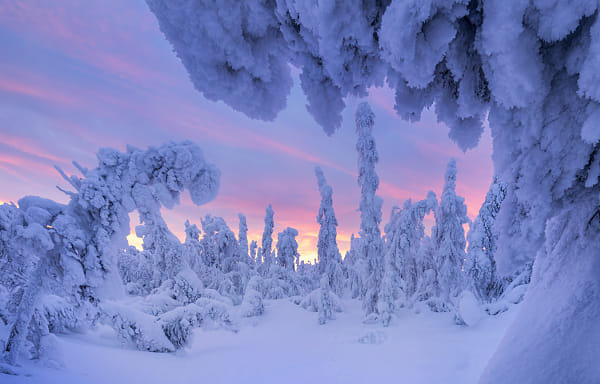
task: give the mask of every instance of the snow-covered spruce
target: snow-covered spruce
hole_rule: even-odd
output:
[[[270,203],[266,209],[266,213],[264,221],[265,225],[263,234],[262,239],[262,243],[261,254],[262,264],[260,264],[259,270],[263,277],[268,275],[270,267],[273,262],[271,253],[272,249],[272,237],[274,225],[274,212]]]
[[[326,180],[323,172],[320,167],[316,167],[315,172],[321,199],[317,220],[320,225],[317,247],[319,273],[327,275],[331,289],[338,295],[342,294],[344,286],[344,278],[341,264],[342,260],[337,243],[337,226],[338,224],[333,207],[333,190]]]
[[[361,103],[358,107],[355,114],[356,130],[358,137],[356,147],[358,154],[358,184],[361,190],[361,197],[359,208],[361,213],[360,236],[357,252],[359,260],[363,260],[366,265],[366,280],[362,280],[364,287],[363,305],[366,316],[378,313],[378,303],[384,270],[383,253],[383,243],[380,230],[382,199],[375,194],[379,184],[379,179],[375,171],[375,165],[378,161],[378,156],[372,131],[374,124],[374,114],[367,103]]]
[[[427,199],[414,203],[410,199],[405,202],[402,209],[393,207],[389,223],[385,227],[385,268],[382,286],[383,301],[380,305],[382,314],[382,320],[385,325],[389,324],[391,317],[397,306],[410,306],[415,298],[418,282],[423,276],[424,270],[420,261],[418,253],[425,235],[423,221],[426,214],[436,209],[438,204],[435,194],[430,190]]]
[[[293,228],[289,227],[278,234],[278,241],[276,246],[277,252],[277,264],[283,268],[291,271],[295,271],[297,262],[299,258],[298,249],[298,244],[295,238],[298,236],[298,231]]]
[[[435,273],[439,290],[435,295],[447,304],[451,304],[453,299],[457,297],[463,289],[465,285],[463,266],[466,254],[465,253],[466,242],[463,224],[471,222],[467,215],[467,210],[463,197],[457,196],[455,190],[457,169],[455,160],[451,159],[447,166],[444,185],[440,203],[435,212],[435,223],[431,231],[431,238],[434,250]],[[441,311],[444,308],[436,308]]]

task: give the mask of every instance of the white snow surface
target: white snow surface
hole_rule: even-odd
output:
[[[516,308],[496,316],[487,316],[474,327],[456,326],[450,313],[435,313],[425,310],[418,314],[413,310],[401,310],[386,329],[379,324],[364,324],[360,321],[363,315],[359,301],[347,299],[344,303],[345,312],[338,314],[335,320],[319,326],[316,313],[307,311],[286,299],[265,301],[265,314],[258,318],[245,319],[237,332],[202,328],[194,330],[192,341],[188,347],[175,353],[153,353],[127,349],[119,344],[112,328],[100,328],[85,334],[72,334],[55,337],[51,358],[36,362],[25,361],[19,376],[1,375],[2,383],[79,383],[194,383],[198,382],[219,383],[375,383],[380,382],[433,383],[476,383],[488,360],[496,348],[516,312]]]

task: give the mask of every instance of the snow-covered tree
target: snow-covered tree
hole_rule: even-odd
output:
[[[238,259],[238,243],[234,234],[228,226],[223,218],[213,216],[208,214],[201,221],[204,234],[201,244],[203,249],[203,256],[205,264],[210,267],[215,268],[227,273],[235,269]]]
[[[324,275],[321,277],[320,284],[318,314],[318,321],[321,325],[326,323],[329,319],[334,319],[335,305],[334,299],[332,298],[331,289],[329,284],[329,280],[328,276]]]
[[[326,3],[331,7],[305,7],[303,2],[275,1],[252,7],[246,2],[233,4],[184,2],[175,4],[164,0],[149,0],[151,8],[197,87],[214,99],[224,99],[236,108],[256,117],[256,106],[270,117],[285,105],[281,102],[290,82],[284,64],[290,62],[302,70],[302,86],[316,117],[322,110],[335,112],[333,117],[316,119],[330,133],[343,107],[343,96],[380,84],[384,78],[395,91],[396,111],[405,119],[418,121],[424,108],[434,105],[439,120],[449,125],[449,135],[463,150],[476,146],[483,130],[483,121],[487,115],[493,138],[495,171],[507,186],[507,194],[496,220],[498,232],[497,268],[500,275],[509,275],[535,261],[530,291],[515,321],[481,379],[481,384],[528,381],[534,371],[538,382],[558,381],[569,382],[594,381],[597,374],[587,356],[600,354],[600,341],[587,336],[600,334],[600,323],[590,320],[600,316],[599,279],[592,272],[597,261],[597,215],[600,198],[598,146],[600,139],[600,89],[597,69],[600,58],[600,36],[599,3],[587,0],[530,2],[490,0],[478,1],[449,0],[428,3],[397,0],[346,5],[347,1]],[[208,30],[198,15],[216,20]],[[544,324],[533,328],[530,318],[544,318]],[[235,9],[225,18],[218,9]],[[224,72],[225,82],[214,73]],[[537,347],[534,360],[529,348]],[[548,308],[542,317],[539,308]],[[566,330],[556,335],[554,329]]]
[[[495,176],[493,181],[477,216],[473,222],[467,235],[468,246],[467,253],[467,259],[465,263],[464,270],[468,273],[469,283],[478,299],[486,302],[502,293],[502,283],[496,271],[495,253],[497,248],[498,234],[494,227],[494,223],[503,201],[506,195],[506,186]]]
[[[22,289],[21,296],[7,342],[3,352],[6,360],[9,364],[15,364],[28,334],[28,329],[39,299],[45,287],[45,273],[47,273],[49,259],[45,254],[55,247],[47,230],[37,222],[30,222],[23,226],[16,227],[14,250],[16,253],[16,257],[20,259],[25,279]]]
[[[324,175],[320,167],[316,167],[315,172],[321,197],[321,201],[317,217],[317,221],[320,225],[318,241],[317,246],[318,250],[318,265],[320,274],[326,274],[329,280],[329,285],[337,295],[341,295],[344,284],[344,278],[341,266],[341,255],[337,243],[337,221],[333,207],[332,188],[328,185]]]
[[[259,260],[257,260],[257,257],[260,257],[260,252],[257,252],[258,245],[257,244],[256,240],[252,240],[249,247],[250,251],[250,257],[254,264],[255,262],[255,264],[259,263]]]
[[[287,269],[291,271],[295,271],[295,260],[299,257],[298,250],[298,244],[295,238],[298,236],[298,232],[295,228],[288,227],[282,232],[278,233],[277,252],[277,263],[282,267]]]
[[[246,221],[246,217],[241,213],[238,214],[239,219],[239,223],[238,240],[240,257],[245,263],[249,263],[249,251],[248,240],[247,235],[248,229]]]
[[[152,284],[153,288],[157,288],[165,281],[172,278],[183,269],[186,264],[183,257],[183,249],[182,245],[175,235],[170,231],[160,214],[145,214],[140,216],[140,220],[145,224],[136,226],[136,235],[143,239],[142,247],[145,252],[151,255],[154,263],[153,270]]]
[[[432,228],[431,237],[435,247],[436,277],[440,291],[439,296],[446,303],[450,303],[452,298],[456,297],[464,287],[465,280],[463,266],[466,254],[465,253],[466,242],[463,224],[470,223],[467,213],[467,209],[464,203],[464,198],[456,195],[456,177],[457,171],[455,159],[451,159],[448,163],[445,175],[445,181],[439,206],[435,212],[435,224]]]
[[[411,299],[415,293],[418,281],[421,277],[423,272],[418,264],[418,253],[424,237],[424,229],[423,220],[426,214],[437,208],[437,200],[435,194],[430,190],[427,199],[414,203],[410,199],[405,202],[402,209],[396,207],[392,210],[390,221],[385,227],[385,261],[384,286],[387,291],[386,295],[387,307],[392,309],[393,305],[391,301]]]
[[[383,251],[383,243],[380,230],[382,199],[375,194],[379,184],[379,179],[375,171],[375,165],[378,161],[378,156],[372,131],[374,123],[374,115],[367,103],[361,103],[358,107],[355,115],[356,131],[358,138],[356,146],[358,154],[358,184],[361,190],[361,197],[359,208],[361,213],[360,238],[358,257],[366,262],[367,270],[366,291],[363,303],[366,316],[378,312],[377,305],[380,288],[384,270]]]
[[[190,268],[199,275],[203,275],[204,264],[202,260],[202,245],[200,242],[200,237],[201,231],[196,224],[190,224],[189,220],[186,220],[185,225],[185,229],[186,237],[183,246],[183,258]]]
[[[264,221],[265,225],[262,238],[262,247],[261,249],[262,263],[260,266],[260,270],[263,276],[266,276],[268,273],[271,265],[273,261],[271,253],[272,249],[272,237],[274,225],[274,212],[270,203],[266,209],[266,213]]]
[[[39,347],[40,336],[48,332],[50,325],[54,329],[68,329],[74,326],[73,316],[62,316],[63,323],[56,323],[61,316],[55,316],[53,311],[43,313],[36,303],[42,288],[46,296],[53,295],[63,298],[61,313],[76,313],[85,322],[97,318],[103,300],[118,297],[123,294],[121,278],[124,265],[118,263],[119,258],[131,250],[125,237],[129,234],[129,212],[137,210],[146,229],[153,233],[147,240],[148,250],[154,250],[167,239],[169,233],[160,215],[160,206],[173,207],[183,189],[189,189],[193,203],[202,204],[214,198],[218,189],[220,173],[213,165],[206,162],[200,149],[191,142],[167,144],[145,150],[129,147],[125,153],[110,149],[101,149],[97,154],[99,165],[90,171],[74,163],[84,177],[62,175],[74,188],[76,192],[66,192],[71,198],[67,206],[43,198],[29,196],[19,200],[22,222],[10,226],[17,236],[19,224],[23,229],[23,239],[32,239],[31,234],[36,233],[35,247],[44,247],[46,251],[35,251],[36,261],[32,264],[28,258],[23,259],[27,278],[28,283],[22,285],[23,293],[15,302],[15,315],[12,334],[6,344],[7,359],[13,362],[28,331],[35,348]],[[166,278],[176,273],[181,265],[179,253],[158,256],[155,260],[164,261]],[[15,248],[20,252],[29,252],[25,242]],[[168,266],[165,257],[172,257],[174,262]],[[49,239],[50,244],[39,239]],[[43,298],[39,305],[46,305]]]

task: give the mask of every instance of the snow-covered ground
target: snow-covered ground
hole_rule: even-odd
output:
[[[475,383],[513,318],[517,308],[496,316],[486,316],[473,327],[454,325],[452,314],[423,311],[419,314],[403,309],[386,329],[379,324],[363,324],[360,302],[351,300],[345,301],[345,312],[337,314],[337,319],[318,326],[316,313],[307,311],[287,300],[266,301],[266,311],[263,316],[244,320],[238,327],[238,332],[210,329],[197,329],[189,347],[174,354],[162,354],[136,351],[120,345],[111,329],[105,327],[83,335],[64,335],[57,338],[49,358],[36,362],[31,362],[21,368],[25,375],[15,376],[1,375],[1,383],[190,383],[194,382],[215,383],[361,383],[386,382],[425,383]]]

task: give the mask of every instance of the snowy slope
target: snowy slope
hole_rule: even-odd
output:
[[[473,328],[454,325],[451,314],[425,311],[419,314],[403,309],[387,328],[361,323],[362,311],[359,301],[345,301],[345,312],[337,314],[337,319],[320,326],[317,322],[317,313],[307,311],[287,300],[266,301],[265,316],[246,320],[236,333],[220,330],[197,329],[190,347],[174,354],[149,353],[126,349],[118,345],[111,329],[100,329],[88,334],[61,336],[56,340],[56,352],[51,354],[54,360],[35,363],[28,362],[20,369],[31,374],[18,376],[2,376],[2,383],[165,383],[207,382],[212,383],[339,383],[397,382],[418,383],[475,383],[514,316],[515,309],[497,316],[487,316]]]

